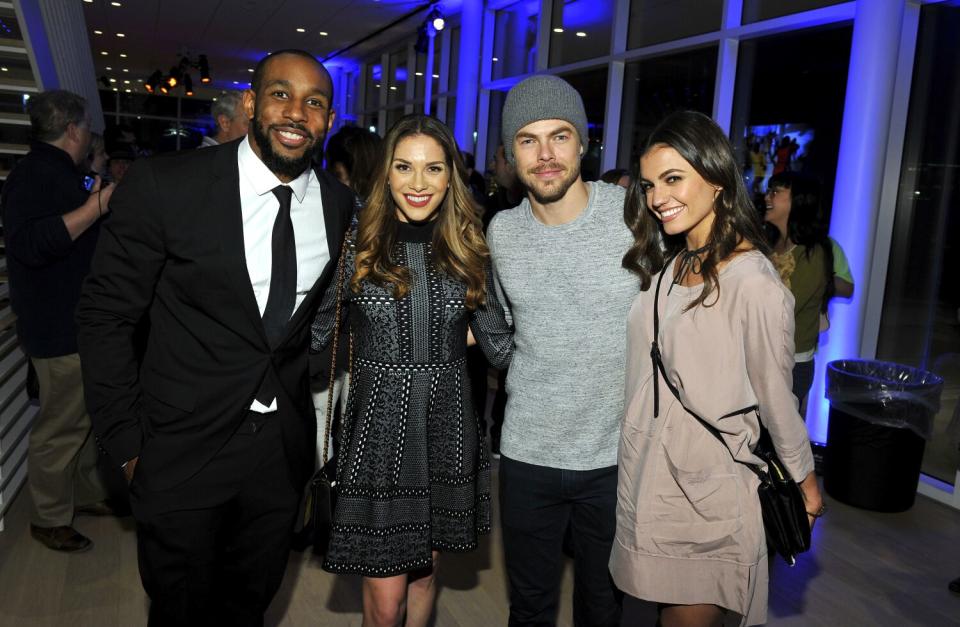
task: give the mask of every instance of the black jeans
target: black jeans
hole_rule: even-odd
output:
[[[805,407],[804,402],[813,384],[815,367],[815,360],[811,359],[810,361],[802,362],[796,362],[793,369],[793,380],[792,385],[794,395],[797,397],[800,408]]]
[[[499,468],[500,500],[506,568],[509,580],[510,626],[551,626],[556,624],[560,582],[563,566],[563,546],[568,527],[574,556],[574,624],[578,627],[617,627],[620,623],[622,595],[614,586],[608,570],[608,563],[615,530],[617,471],[616,466],[586,471],[564,470],[528,464],[502,457]]]

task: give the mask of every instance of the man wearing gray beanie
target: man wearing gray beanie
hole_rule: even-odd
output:
[[[556,624],[565,537],[569,539],[575,566],[574,625],[612,627],[620,625],[620,596],[609,577],[608,562],[616,524],[617,451],[624,392],[626,316],[639,290],[639,280],[621,267],[621,259],[634,240],[623,220],[624,189],[616,185],[581,180],[580,163],[588,142],[588,125],[582,98],[570,84],[555,76],[535,75],[517,84],[508,92],[502,114],[503,146],[528,194],[517,208],[499,212],[488,227],[487,237],[495,272],[510,307],[515,327],[515,352],[507,378],[508,397],[500,445],[500,504],[510,599],[510,626]]]

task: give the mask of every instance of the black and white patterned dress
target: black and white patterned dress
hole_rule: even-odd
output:
[[[354,268],[355,251],[350,240],[345,258],[344,312],[348,310],[355,345],[347,410],[338,447],[338,496],[331,539],[323,568],[333,572],[384,578],[430,566],[432,551],[467,551],[476,547],[478,534],[490,531],[489,466],[482,429],[472,403],[465,362],[467,324],[495,366],[506,366],[512,354],[512,335],[489,275],[486,305],[472,312],[465,309],[466,285],[438,270],[431,261],[433,224],[419,227],[400,223],[392,258],[410,270],[411,286],[405,298],[395,299],[391,290],[365,281],[359,293],[352,293],[347,285]],[[313,346],[317,350],[328,344],[334,322],[334,289],[330,289],[313,326]]]

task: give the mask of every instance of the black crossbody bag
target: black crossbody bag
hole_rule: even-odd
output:
[[[759,479],[758,493],[768,545],[791,566],[795,565],[797,555],[808,550],[810,546],[811,531],[803,497],[798,484],[792,479],[776,452],[768,431],[763,425],[758,406],[754,405],[720,417],[724,418],[755,411],[760,422],[761,434],[753,453],[767,464],[767,471],[753,464],[746,464]],[[659,347],[659,295],[663,278],[671,264],[672,258],[665,265],[658,278],[655,294],[654,309],[654,333],[651,348],[651,357],[654,367],[654,417],[659,417],[659,395],[658,374],[662,376],[666,384],[685,411],[695,418],[712,434],[726,446],[719,432],[702,418],[684,406],[678,390],[668,377],[662,361],[662,354]]]

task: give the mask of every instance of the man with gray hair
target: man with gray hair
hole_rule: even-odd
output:
[[[626,318],[640,285],[621,265],[621,258],[634,240],[623,220],[624,189],[615,185],[581,180],[580,162],[588,141],[588,126],[582,98],[570,84],[555,76],[535,75],[517,84],[508,93],[502,113],[502,138],[506,157],[513,165],[528,194],[518,207],[499,212],[488,226],[487,237],[494,267],[515,324],[515,353],[506,381],[508,397],[500,445],[500,505],[510,600],[510,625],[555,625],[565,541],[574,553],[574,623],[578,626],[614,627],[620,625],[621,603],[607,568],[615,527],[618,440],[624,400]]]
[[[212,103],[211,113],[217,129],[213,136],[205,136],[199,147],[209,147],[229,142],[246,136],[248,131],[249,119],[243,109],[242,104],[242,92],[230,91],[223,94]]]
[[[72,527],[75,512],[110,514],[96,467],[97,451],[85,405],[73,312],[79,300],[82,281],[88,272],[98,236],[100,217],[108,212],[113,186],[101,184],[99,178],[86,177],[80,167],[86,160],[92,140],[87,102],[75,93],[53,89],[30,98],[28,106],[33,141],[30,152],[18,162],[5,183],[1,199],[11,303],[17,318],[17,331],[21,347],[30,358],[39,378],[40,406],[28,440],[28,480],[35,509],[31,529],[31,535],[51,549],[69,552],[90,549],[91,541]]]

